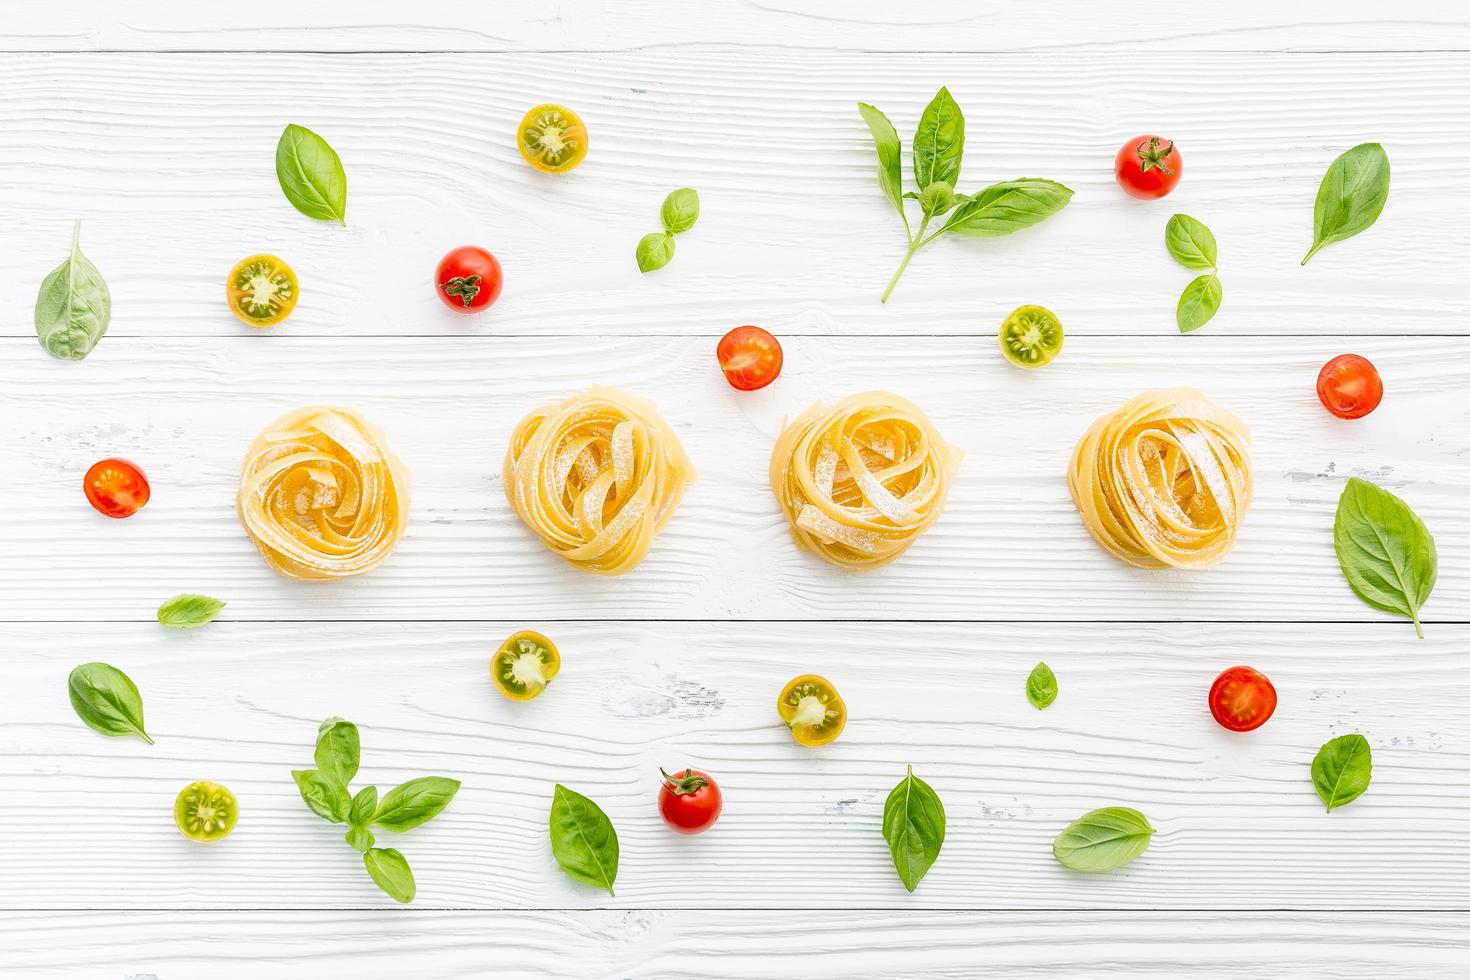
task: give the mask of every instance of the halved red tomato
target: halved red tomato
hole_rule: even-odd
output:
[[[757,326],[746,325],[732,329],[717,344],[717,358],[728,382],[738,390],[757,390],[768,385],[776,379],[782,369],[783,355],[781,345],[771,333]]]
[[[1211,713],[1220,725],[1232,731],[1241,732],[1253,730],[1264,724],[1274,712],[1277,702],[1276,691],[1269,679],[1253,668],[1246,666],[1236,666],[1223,671],[1212,684],[1207,698]]]

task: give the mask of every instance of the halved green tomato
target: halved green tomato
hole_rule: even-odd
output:
[[[1018,308],[1009,315],[1000,328],[999,342],[1006,359],[1022,368],[1037,368],[1049,363],[1061,350],[1063,342],[1063,326],[1052,312],[1040,306],[1027,305]]]
[[[174,819],[180,831],[191,840],[202,843],[212,843],[223,839],[231,833],[236,823],[238,812],[235,796],[226,788],[210,781],[199,781],[186,786],[177,797],[174,806]]]
[[[796,742],[801,745],[814,747],[829,744],[840,735],[845,725],[847,714],[845,704],[830,681],[818,675],[809,674],[795,677],[784,687],[778,699],[778,714],[788,725]]]
[[[528,701],[538,696],[559,672],[560,658],[556,647],[545,635],[524,629],[512,635],[499,648],[491,661],[490,672],[497,689],[506,697],[515,701]]]
[[[574,111],[556,104],[543,104],[529,110],[521,121],[518,132],[518,145],[522,155],[535,169],[547,173],[564,173],[573,169],[583,161],[588,151],[588,134],[584,123]]]
[[[298,279],[290,266],[276,256],[265,254],[257,254],[242,259],[232,268],[227,281],[227,298],[232,312],[245,323],[258,327],[270,326],[286,318],[293,310],[299,294]]]

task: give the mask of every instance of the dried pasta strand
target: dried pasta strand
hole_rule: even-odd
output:
[[[287,413],[270,424],[248,448],[242,467],[237,509],[242,526],[273,570],[290,577],[312,580],[334,579],[360,574],[377,566],[392,552],[408,523],[408,477],[402,464],[387,446],[382,431],[348,408],[314,406]]]
[[[785,427],[773,449],[770,466],[771,486],[791,526],[794,540],[829,562],[850,569],[876,568],[894,560],[939,518],[964,453],[943,441],[926,414],[910,401],[884,391],[851,395],[832,407],[817,402]]]
[[[614,389],[598,387],[532,412],[516,427],[504,461],[503,475],[507,498],[520,519],[539,536],[548,548],[576,566],[599,574],[622,575],[644,559],[655,537],[671,517],[696,472],[676,435],[650,402]]]
[[[1145,392],[1094,422],[1074,449],[1068,475],[1069,489],[1086,528],[1104,548],[1123,561],[1142,568],[1203,568],[1221,561],[1232,548],[1252,495],[1252,475],[1247,449],[1251,437],[1244,423],[1191,388]]]

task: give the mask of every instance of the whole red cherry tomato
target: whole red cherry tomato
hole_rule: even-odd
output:
[[[1153,135],[1141,135],[1127,142],[1118,152],[1115,162],[1115,176],[1121,187],[1133,197],[1146,200],[1160,198],[1171,192],[1179,181],[1182,170],[1182,156],[1174,143]]]
[[[782,348],[774,336],[760,327],[747,325],[732,329],[717,344],[717,358],[728,382],[737,389],[749,391],[763,388],[776,379],[781,370],[783,362]]]
[[[1212,715],[1220,725],[1232,731],[1243,732],[1257,729],[1270,718],[1277,704],[1276,690],[1268,678],[1251,667],[1235,666],[1224,671],[1215,679],[1209,691],[1208,702]]]
[[[1316,387],[1319,399],[1325,408],[1336,417],[1349,420],[1361,418],[1372,412],[1381,402],[1383,391],[1381,378],[1372,363],[1362,356],[1354,354],[1344,354],[1333,358],[1324,365],[1319,374]]]
[[[497,259],[488,251],[477,246],[462,246],[452,250],[441,259],[435,271],[435,289],[440,298],[449,308],[461,313],[474,313],[482,311],[494,303],[501,293],[503,286],[502,269]]]
[[[708,829],[717,820],[722,808],[722,796],[719,788],[712,778],[700,771],[686,769],[672,776],[660,769],[663,780],[658,796],[658,806],[665,823],[677,833],[696,834]]]
[[[88,470],[84,478],[84,492],[89,503],[102,515],[119,519],[129,517],[147,504],[150,497],[149,483],[140,468],[128,460],[117,458],[107,458],[94,463]]]

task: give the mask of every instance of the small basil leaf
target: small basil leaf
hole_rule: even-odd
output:
[[[1128,807],[1108,807],[1089,812],[1072,823],[1059,834],[1054,843],[1054,856],[1063,866],[1076,871],[1095,873],[1111,871],[1130,863],[1146,850],[1155,831],[1141,812]]]
[[[901,148],[901,141],[893,125],[886,115],[872,105],[859,102],[858,108],[871,133],[878,158],[878,181],[881,188],[907,225],[902,203]]]
[[[1169,220],[1166,226],[1165,240],[1167,249],[1177,262],[1189,269],[1214,269],[1217,264],[1217,247],[1215,238],[1209,228],[1193,217],[1183,214],[1175,214]]]
[[[563,871],[575,880],[599,888],[604,888],[612,895],[618,868],[619,848],[617,834],[610,820],[595,802],[557,783],[555,787],[549,821],[550,840],[553,856]]]
[[[931,215],[941,215],[948,211],[956,202],[956,197],[951,186],[947,182],[937,181],[924,188],[919,197],[920,204],[925,213]]]
[[[334,717],[326,720],[320,725],[314,755],[314,760],[318,769],[333,779],[345,789],[356,775],[360,761],[360,739],[357,727],[352,723],[341,718]]]
[[[142,700],[137,687],[124,672],[106,663],[93,662],[74,667],[68,678],[68,695],[73,708],[82,721],[96,731],[109,736],[135,735],[154,745],[153,740],[145,731]]]
[[[1437,575],[1437,552],[1434,539],[1419,517],[1400,498],[1370,482],[1356,477],[1349,479],[1339,499],[1334,526],[1334,545],[1342,572],[1354,593],[1371,607],[1411,619],[1420,638],[1424,636],[1418,613],[1435,586]]]
[[[1312,246],[1302,261],[1302,266],[1325,245],[1341,241],[1360,233],[1375,223],[1385,205],[1390,186],[1390,169],[1388,156],[1379,143],[1364,143],[1345,151],[1330,165],[1320,185],[1314,208],[1314,236]]]
[[[363,855],[365,867],[372,879],[380,888],[397,902],[405,904],[412,902],[417,890],[413,875],[407,861],[398,850],[390,848],[369,848]]]
[[[358,792],[352,799],[349,813],[348,822],[356,827],[366,827],[371,821],[376,811],[379,799],[377,788],[373,786],[368,786]]]
[[[1044,662],[1039,662],[1033,669],[1027,679],[1026,690],[1028,699],[1037,709],[1044,709],[1054,702],[1058,693],[1058,686],[1054,671]]]
[[[320,136],[306,128],[292,124],[286,127],[278,142],[275,161],[279,183],[288,201],[299,211],[314,219],[336,221],[344,225],[347,190],[345,171],[335,150]]]
[[[395,832],[403,832],[425,823],[441,812],[454,797],[461,785],[460,781],[446,777],[430,776],[410,780],[389,791],[382,799],[372,817],[373,823],[384,829]]]
[[[61,359],[80,360],[87,356],[106,332],[110,321],[111,303],[110,291],[99,270],[84,256],[79,247],[80,221],[75,221],[70,256],[45,277],[38,292],[34,310],[34,320],[39,342],[50,354]]]
[[[687,231],[695,225],[700,213],[699,197],[696,191],[690,187],[673,190],[666,198],[661,209],[661,220],[666,231],[670,234],[679,234]]]
[[[350,826],[345,835],[345,841],[352,847],[360,852],[365,852],[372,848],[375,842],[375,838],[372,832],[368,828],[360,826]]]
[[[1201,327],[1214,317],[1220,306],[1222,299],[1222,288],[1219,278],[1213,272],[1195,278],[1186,286],[1179,299],[1176,310],[1176,322],[1181,333],[1189,333]]]
[[[912,893],[936,860],[944,842],[946,823],[944,807],[934,790],[922,780],[915,777],[910,764],[906,776],[890,793],[884,807],[883,834],[888,843],[896,871],[908,892]]]
[[[946,182],[953,187],[958,181],[964,144],[964,120],[963,113],[946,88],[942,87],[922,113],[914,139],[913,148],[913,161],[916,183],[921,191],[936,181]]]
[[[212,622],[226,605],[223,601],[207,596],[195,594],[181,594],[164,601],[157,610],[157,621],[166,627],[183,629],[198,627]]]
[[[664,233],[652,233],[641,238],[636,249],[636,259],[640,271],[645,273],[662,268],[672,259],[674,252],[674,237],[665,231]]]
[[[950,215],[941,231],[972,237],[997,237],[1007,235],[1036,224],[1055,214],[1067,205],[1073,194],[1072,190],[1057,182],[1040,178],[1022,178],[990,185],[968,199]]]
[[[304,801],[315,814],[334,823],[345,823],[348,817],[351,803],[346,788],[327,775],[317,770],[293,770],[291,774]]]
[[[1314,787],[1328,812],[1352,802],[1364,793],[1369,786],[1372,768],[1371,749],[1366,739],[1361,734],[1350,734],[1331,739],[1320,748],[1311,765],[1311,774]]]

